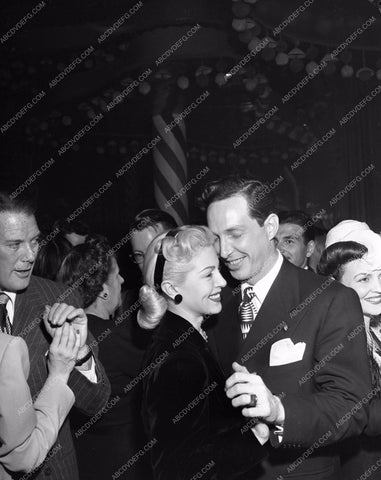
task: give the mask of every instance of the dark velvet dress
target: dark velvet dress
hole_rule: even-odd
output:
[[[192,478],[231,480],[241,478],[253,478],[249,471],[265,457],[266,451],[260,444],[248,426],[248,421],[242,415],[240,409],[234,409],[224,390],[225,379],[204,338],[184,319],[168,311],[155,334],[145,362],[142,412],[147,434],[155,443],[150,451],[155,480],[188,480]]]

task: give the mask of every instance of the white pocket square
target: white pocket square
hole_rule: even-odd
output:
[[[270,355],[269,366],[275,366],[284,365],[302,360],[306,346],[306,342],[299,342],[295,344],[293,342],[290,338],[286,338],[278,341],[273,344],[270,351]]]

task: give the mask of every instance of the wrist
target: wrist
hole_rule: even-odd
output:
[[[55,372],[49,372],[46,383],[46,385],[52,386],[53,385],[58,381],[60,381],[66,384],[67,384],[70,375],[70,371],[65,371],[67,372],[59,372],[61,373]]]
[[[276,403],[276,409],[277,413],[276,418],[274,423],[277,425],[282,426],[284,425],[285,419],[285,412],[284,407],[280,398],[276,395],[274,395],[274,399]]]
[[[76,367],[78,367],[82,365],[87,362],[91,358],[92,354],[92,350],[87,344],[79,350],[75,364]]]

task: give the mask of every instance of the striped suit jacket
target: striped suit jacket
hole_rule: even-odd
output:
[[[23,338],[28,346],[30,362],[30,373],[28,381],[32,397],[37,395],[45,383],[47,376],[47,372],[45,355],[49,348],[50,338],[44,330],[42,315],[45,305],[51,305],[56,302],[63,302],[78,307],[82,306],[82,302],[78,294],[60,284],[34,276],[32,276],[28,288],[16,295],[12,334]],[[69,419],[67,418],[60,429],[57,441],[51,450],[43,464],[27,479],[40,480],[75,480],[79,478]],[[97,349],[95,349],[94,355],[96,363],[97,383],[92,383],[81,373],[74,369],[70,376],[68,384],[75,396],[75,407],[87,416],[92,417],[106,405],[110,394],[110,385],[103,367],[97,358]],[[88,344],[94,340],[89,333]]]

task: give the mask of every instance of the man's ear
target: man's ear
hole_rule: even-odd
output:
[[[161,289],[166,295],[172,299],[174,298],[177,293],[178,293],[176,288],[171,282],[167,281],[163,281],[161,284]]]
[[[279,226],[279,220],[278,216],[274,213],[270,213],[264,222],[264,227],[265,227],[268,238],[270,240],[274,239],[277,233]]]
[[[315,244],[314,240],[310,240],[307,244],[307,248],[306,257],[309,258],[313,253],[315,249]]]

